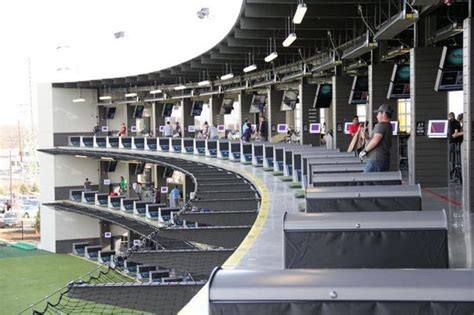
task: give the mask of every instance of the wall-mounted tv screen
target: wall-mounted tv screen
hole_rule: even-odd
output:
[[[118,161],[116,160],[112,160],[114,161],[109,161],[108,166],[108,172],[115,172]]]
[[[173,103],[165,103],[164,105],[163,103],[162,117],[171,117],[174,105]]]
[[[443,49],[439,66],[435,87],[435,91],[454,91],[463,90],[463,51],[462,47],[448,47],[444,46]]]
[[[144,107],[143,105],[138,105],[134,107],[133,114],[133,118],[142,118],[143,115]]]
[[[140,163],[136,166],[134,174],[136,175],[141,174],[143,173],[145,169],[145,165],[147,164],[144,163]]]
[[[287,111],[294,110],[296,106],[296,105],[299,101],[298,96],[300,91],[296,90],[286,90],[284,93],[280,109],[282,111]]]
[[[220,111],[220,115],[226,115],[231,114],[232,110],[234,109],[233,106],[234,100],[233,98],[225,97],[224,98],[221,107]]]
[[[427,134],[429,138],[447,138],[448,125],[448,121],[446,120],[429,120],[428,127],[428,132]]]
[[[288,130],[288,125],[286,124],[278,124],[277,127],[277,132],[280,133],[286,133]]]
[[[390,84],[389,89],[387,96],[388,99],[406,99],[410,98],[410,64],[395,64],[393,70]]]
[[[195,101],[192,103],[192,107],[190,115],[193,116],[200,116],[203,109],[204,101],[198,100],[199,101]]]
[[[107,111],[106,118],[109,119],[114,119],[116,111],[116,107],[109,107],[108,109],[107,107]]]
[[[355,76],[354,78],[349,100],[349,104],[366,104],[368,100],[368,77],[366,76]]]
[[[313,104],[313,108],[329,108],[331,104],[332,100],[332,84],[319,84],[317,88],[316,93],[315,99]]]
[[[250,108],[249,113],[260,113],[264,111],[267,95],[265,94],[254,94],[252,100],[252,102]]]

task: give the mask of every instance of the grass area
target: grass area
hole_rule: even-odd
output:
[[[1,287],[0,302],[2,314],[15,314],[67,284],[69,281],[74,280],[83,275],[97,268],[96,264],[75,257],[63,254],[54,254],[39,250],[29,251],[20,250],[10,247],[0,247],[0,281]]]

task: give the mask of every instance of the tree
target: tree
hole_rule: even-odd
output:
[[[37,183],[36,182],[34,183],[33,184],[31,188],[31,192],[39,192],[39,188]]]

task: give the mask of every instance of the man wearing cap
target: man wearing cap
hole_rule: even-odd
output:
[[[374,128],[371,139],[364,149],[359,155],[360,159],[367,155],[367,163],[364,169],[364,172],[380,172],[389,171],[390,161],[390,150],[392,142],[392,127],[390,122],[393,112],[393,110],[390,105],[382,104],[376,112],[378,122]]]

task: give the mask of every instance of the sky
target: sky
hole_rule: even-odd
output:
[[[0,125],[21,119],[29,112],[28,107],[20,104],[29,104],[29,74],[30,72],[34,95],[36,82],[57,82],[87,80],[134,75],[155,71],[175,65],[190,59],[208,50],[226,36],[234,24],[240,12],[242,0],[136,0],[132,1],[118,0],[39,0],[0,1],[0,37],[2,49],[0,56]],[[209,8],[209,17],[202,19],[197,18],[197,12],[205,7]],[[120,31],[124,32],[124,37],[117,40],[113,34]]]

